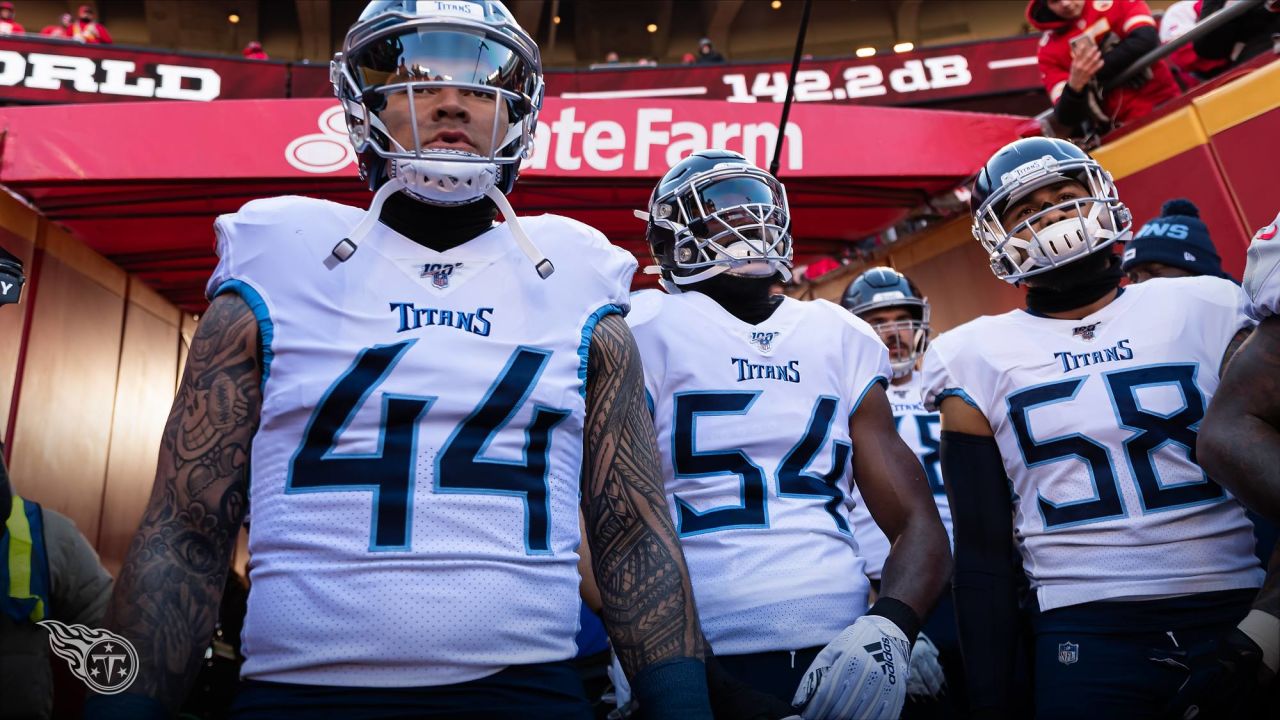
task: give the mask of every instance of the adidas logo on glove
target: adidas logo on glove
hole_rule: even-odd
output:
[[[880,665],[890,684],[896,684],[896,674],[894,668],[893,653],[887,637],[878,642],[869,644],[863,647],[870,655],[872,659]]]

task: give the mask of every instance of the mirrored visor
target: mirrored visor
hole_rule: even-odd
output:
[[[684,195],[681,200],[690,219],[707,216],[737,206],[752,204],[761,204],[781,206],[782,200],[776,189],[759,178],[746,176],[737,176],[713,181],[705,185],[697,185]]]
[[[384,37],[366,44],[351,53],[347,60],[361,92],[386,85],[410,82],[442,82],[485,86],[522,95],[530,94],[530,74],[528,65],[514,49],[480,33],[471,33],[455,30],[420,30]]]

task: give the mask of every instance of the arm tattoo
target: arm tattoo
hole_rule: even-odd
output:
[[[1228,365],[1239,349],[1250,336],[1253,331],[1253,327],[1245,327],[1236,332],[1230,341],[1225,351],[1220,364],[1219,373],[1220,378],[1225,375]]]
[[[583,508],[587,533],[603,607],[603,617],[623,667],[631,677],[650,664],[680,657],[703,657],[703,643],[688,573],[665,495],[652,422],[644,397],[643,375],[638,349],[626,323],[619,315],[609,315],[596,326],[590,347],[588,371]]]
[[[141,672],[130,691],[151,696],[174,710],[184,700],[188,682],[194,679],[205,645],[213,630],[235,540],[245,513],[249,451],[261,404],[259,331],[251,311],[237,296],[227,294],[216,298],[197,328],[183,377],[162,437],[157,473],[149,503],[120,573],[106,624],[126,636],[137,648]]]

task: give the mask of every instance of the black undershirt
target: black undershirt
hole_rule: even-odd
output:
[[[491,200],[484,198],[465,205],[451,206],[435,206],[416,200],[402,192],[391,195],[383,205],[379,219],[386,226],[419,244],[438,252],[443,252],[459,246],[491,229],[497,214],[497,208]]]
[[[1121,266],[1120,257],[1109,251],[1101,251],[1070,263],[1063,267],[1028,279],[1026,300],[1028,312],[1040,316],[1069,311],[1085,307],[1117,289],[1124,276]]]
[[[770,290],[776,281],[776,275],[761,278],[734,276],[722,273],[711,278],[685,287],[685,289],[701,292],[717,302],[720,306],[740,320],[751,325],[757,325],[769,319],[782,302],[783,296],[770,294]]]

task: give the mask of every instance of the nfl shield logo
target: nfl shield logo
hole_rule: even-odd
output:
[[[1058,661],[1064,665],[1068,665],[1078,662],[1078,657],[1079,645],[1071,642],[1065,642],[1058,645]]]
[[[443,289],[448,288],[450,281],[450,277],[455,270],[462,267],[463,262],[446,264],[438,263],[430,263],[422,265],[421,277],[431,277],[432,285],[438,289]]]
[[[1095,330],[1100,323],[1094,323],[1094,324],[1078,327],[1073,329],[1073,335],[1087,341],[1094,339],[1095,335]]]

